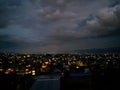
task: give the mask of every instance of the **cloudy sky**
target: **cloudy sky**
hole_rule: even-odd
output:
[[[23,53],[39,53],[43,52],[50,53],[55,53],[68,52],[74,50],[83,49],[100,48],[119,47],[120,45],[120,1],[118,0],[0,0],[0,51],[14,52]]]

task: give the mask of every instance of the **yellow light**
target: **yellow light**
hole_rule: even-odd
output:
[[[3,71],[3,69],[0,69],[0,71]]]
[[[42,68],[46,68],[46,66],[44,65],[42,65]]]
[[[79,67],[80,66],[76,66],[77,70]]]
[[[26,72],[30,70],[29,69],[25,69]]]
[[[47,62],[46,60],[45,64],[49,64],[48,60]]]
[[[31,74],[31,71],[27,72],[30,74]]]
[[[14,71],[12,68],[8,68],[5,73],[6,74],[8,74]]]
[[[71,62],[68,61],[68,65],[71,65]]]
[[[36,61],[37,60],[33,60],[34,64]]]
[[[6,70],[5,74],[9,74],[8,70],[7,72]]]
[[[8,68],[8,71],[11,71],[11,68]]]
[[[35,73],[35,70],[32,70],[32,73]]]
[[[11,73],[12,72],[15,70],[11,69]]]
[[[27,57],[30,57],[30,55],[27,55]]]
[[[31,67],[31,65],[27,65],[26,67]]]
[[[32,70],[32,75],[35,75],[35,70]]]
[[[29,74],[29,72],[25,72],[25,74]]]
[[[32,73],[33,77],[35,74],[36,73]]]

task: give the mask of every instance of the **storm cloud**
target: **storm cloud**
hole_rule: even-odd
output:
[[[28,52],[32,53],[49,52],[54,52],[58,53],[61,52],[65,52],[78,49],[95,48],[117,47],[120,46],[119,40],[120,38],[120,25],[119,27],[120,21],[120,1],[118,0],[99,0],[101,1],[95,0],[1,0],[0,3],[0,47],[1,51],[8,51],[21,52],[23,53]]]

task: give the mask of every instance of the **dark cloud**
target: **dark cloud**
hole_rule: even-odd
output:
[[[119,46],[119,42],[118,44],[117,41],[119,38],[120,30],[119,32],[120,26],[119,27],[120,19],[120,9],[119,0],[87,0],[0,0],[0,49],[3,50],[10,50],[15,49],[16,51],[23,52],[60,52],[72,50],[79,48],[90,48],[95,47],[97,48],[102,47],[115,46]],[[114,45],[112,42],[115,41]]]
[[[6,26],[8,22],[7,18],[6,17],[8,9],[4,7],[0,6],[0,28],[2,28],[6,27]]]
[[[6,26],[10,24],[10,22],[14,17],[15,12],[16,14],[17,6],[18,8],[21,4],[21,1],[19,0],[0,0],[0,28],[6,28]]]
[[[113,7],[119,4],[120,4],[120,0],[110,0],[111,3],[108,5],[111,7]]]
[[[99,12],[98,13],[97,15],[92,18],[94,19],[88,20],[86,22],[87,29],[89,29],[89,30],[94,37],[94,35],[99,36],[109,36],[116,35],[114,36],[119,35],[120,35],[120,24],[119,26],[120,22],[120,5],[116,5],[115,7],[110,8],[108,7],[104,9]]]
[[[120,13],[119,4],[118,4],[113,7],[109,7],[108,5],[107,7],[100,9],[102,10],[97,11],[97,15],[96,13],[88,15],[89,16],[79,22],[77,22],[78,26],[77,28],[69,29],[69,31],[66,30],[66,31],[59,30],[57,31],[51,36],[49,37],[54,41],[52,42],[56,42],[57,45],[63,46],[69,45],[69,47],[73,46],[74,48],[77,47],[77,48],[79,47],[83,48],[87,47],[91,48],[98,47],[110,47],[115,46],[119,47],[120,43],[118,42],[120,38],[119,36],[120,34],[120,28],[119,23],[120,25],[120,19],[119,17]],[[88,42],[90,46],[86,46],[88,45]],[[113,43],[114,42],[116,43]],[[64,45],[63,44],[64,42]]]
[[[11,37],[7,35],[0,35],[0,49],[7,49],[5,50],[10,49],[16,47],[18,47],[20,43],[16,42],[18,41],[13,41]]]

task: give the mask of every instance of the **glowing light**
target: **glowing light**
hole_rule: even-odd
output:
[[[14,71],[12,68],[8,68],[5,73],[6,74],[8,74]]]
[[[76,66],[77,69],[79,69],[79,66]]]
[[[48,60],[47,62],[46,60],[45,64],[49,64]]]
[[[0,71],[2,71],[4,70],[0,68]]]
[[[31,65],[27,65],[26,67],[31,67]]]
[[[27,55],[27,57],[30,57],[30,55]]]
[[[30,70],[29,69],[25,69],[26,72]]]
[[[32,75],[35,75],[35,70],[32,70]]]
[[[43,64],[42,68],[46,68],[45,64],[44,66]]]

